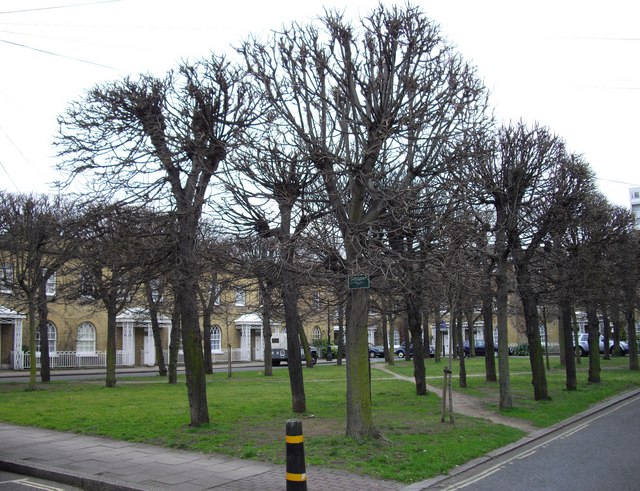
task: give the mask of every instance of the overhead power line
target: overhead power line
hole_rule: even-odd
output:
[[[0,11],[0,14],[11,14],[29,12],[50,10],[71,8],[89,6],[98,4],[109,3],[115,3],[123,0],[96,0],[98,1],[87,2],[75,4],[62,5],[56,6],[34,8],[28,9],[24,9],[8,11]]]
[[[0,39],[0,42],[39,52],[46,54],[76,61],[80,62],[117,71],[118,69],[114,67],[110,66],[75,57],[63,55],[58,53],[37,48],[29,46],[19,43]]]

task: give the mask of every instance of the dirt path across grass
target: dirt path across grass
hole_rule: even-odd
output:
[[[476,398],[453,391],[453,406],[454,412],[468,416],[486,419],[495,423],[516,428],[524,431],[529,434],[538,429],[527,421],[508,417],[499,414],[486,408],[482,401]],[[388,374],[399,380],[405,381],[414,384],[415,380],[411,377],[400,375],[393,372],[380,364],[371,364],[371,367]],[[440,397],[442,396],[442,387],[438,387],[428,384],[426,389]]]

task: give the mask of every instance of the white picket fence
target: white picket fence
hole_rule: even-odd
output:
[[[97,368],[106,367],[106,352],[102,351],[89,353],[83,353],[72,351],[57,351],[50,354],[50,368],[54,369],[63,368]],[[249,350],[238,348],[231,348],[231,362],[250,361],[250,354]],[[116,366],[133,366],[136,361],[129,359],[133,357],[128,355],[119,349],[116,353]],[[228,350],[212,351],[212,363],[224,363],[228,362]],[[23,363],[22,365],[23,369],[30,369],[31,363],[29,352],[22,352]],[[178,357],[178,365],[184,365],[184,353],[180,351]],[[36,353],[36,366],[40,368],[40,353]],[[165,363],[168,363],[169,357],[168,350],[164,350]],[[144,351],[140,350],[140,360],[144,360]]]
[[[106,367],[106,352],[102,351],[100,352],[84,353],[72,351],[57,351],[50,354],[50,366],[52,369],[59,368],[83,368]],[[126,362],[126,355],[121,351],[116,351],[116,366],[127,366],[132,364]],[[23,368],[28,369],[32,366],[29,352],[23,352]],[[36,366],[40,368],[40,353],[36,353]]]

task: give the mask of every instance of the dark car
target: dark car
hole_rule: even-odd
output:
[[[384,356],[384,349],[382,346],[374,345],[370,343],[369,344],[369,357],[372,358],[378,358],[376,357],[383,358]]]
[[[486,351],[485,346],[485,340],[475,340],[475,356],[485,356]],[[463,344],[464,357],[470,357],[470,349],[469,342],[465,341]],[[494,344],[494,353],[497,357],[498,347]],[[511,347],[507,350],[509,355],[513,355],[513,351]]]
[[[404,358],[406,355],[406,351],[404,343],[403,344],[396,348],[394,352],[396,357],[400,358]],[[433,358],[435,356],[435,352],[434,347],[430,345],[429,348],[429,357]],[[413,347],[414,346],[410,345],[409,350],[409,355],[413,357]]]

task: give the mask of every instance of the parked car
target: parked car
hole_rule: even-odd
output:
[[[404,343],[399,346],[395,348],[394,352],[396,357],[400,358],[404,358],[406,355],[406,351]],[[435,351],[434,347],[430,345],[429,348],[429,357],[433,358],[435,355]],[[414,346],[410,345],[409,350],[409,355],[413,357],[413,347]]]
[[[486,351],[485,346],[485,341],[476,339],[474,343],[475,345],[475,356],[485,356]],[[465,358],[470,356],[470,348],[469,341],[465,341],[463,344],[463,350]],[[510,346],[508,349],[508,353],[510,356],[514,354],[513,350]],[[494,353],[497,357],[498,349],[497,345],[494,345]]]
[[[588,356],[589,352],[588,333],[584,333],[578,335],[578,341],[580,356]],[[621,354],[625,356],[629,351],[628,343],[624,341],[620,341],[619,344]],[[599,351],[602,355],[604,352],[604,336],[600,334],[599,343]],[[611,338],[609,341],[610,351],[611,352],[614,346],[614,342]]]
[[[272,348],[271,352],[272,354],[272,366],[278,366],[283,362],[288,364],[288,354],[286,334],[277,334],[272,336],[271,340]],[[318,356],[318,351],[316,347],[310,346],[309,348],[313,365],[317,364]],[[303,349],[301,348],[301,355],[303,362],[305,355]]]
[[[378,358],[376,357],[383,358],[384,356],[384,350],[383,346],[374,345],[370,343],[369,344],[369,357],[372,358]]]

